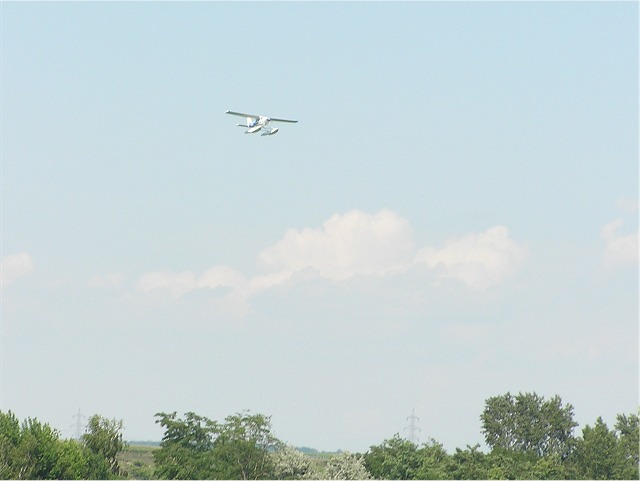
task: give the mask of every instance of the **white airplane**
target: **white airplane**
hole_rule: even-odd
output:
[[[276,134],[280,129],[276,127],[269,127],[269,122],[276,122],[297,123],[297,120],[292,120],[273,118],[260,115],[248,114],[228,110],[224,113],[247,118],[246,119],[246,124],[237,123],[237,125],[248,129],[244,132],[247,134],[255,133],[263,129],[262,136]]]

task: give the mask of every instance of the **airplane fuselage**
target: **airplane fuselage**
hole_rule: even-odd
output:
[[[297,120],[293,120],[274,118],[258,115],[245,114],[238,112],[233,112],[228,110],[224,113],[240,116],[245,116],[246,120],[246,124],[237,124],[237,125],[248,129],[244,133],[250,134],[258,132],[262,130],[263,131],[261,135],[273,135],[279,131],[279,128],[272,127],[268,126],[271,121],[280,122],[297,123]]]
[[[268,127],[270,120],[268,117],[261,116],[258,118],[247,117],[247,124],[248,130],[244,133],[250,134],[258,132],[264,129],[263,135],[272,135],[278,132],[280,130],[277,128],[272,128]]]

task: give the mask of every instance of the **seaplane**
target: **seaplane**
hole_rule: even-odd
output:
[[[246,124],[238,123],[237,126],[246,128],[245,134],[250,134],[262,131],[261,136],[272,135],[276,134],[280,128],[268,126],[270,122],[298,123],[298,120],[293,120],[274,118],[261,115],[258,115],[236,112],[228,110],[224,113],[246,118]]]

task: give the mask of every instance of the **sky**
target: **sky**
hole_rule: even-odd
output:
[[[547,398],[557,395],[573,406],[578,434],[601,415],[611,428],[617,414],[638,412],[638,3],[626,2],[1,2],[1,248],[0,409],[51,424],[66,438],[75,434],[76,412],[123,420],[125,440],[160,440],[163,432],[153,416],[159,412],[193,412],[219,421],[244,409],[270,416],[275,436],[295,446],[362,452],[397,434],[407,436],[408,417],[415,411],[420,442],[434,439],[450,451],[483,442],[480,418],[486,399],[507,393],[534,392]],[[246,135],[228,110],[299,120],[272,136]]]

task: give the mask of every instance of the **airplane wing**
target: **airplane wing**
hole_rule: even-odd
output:
[[[260,115],[251,114],[236,112],[228,110],[224,113],[229,114],[243,117],[259,118],[260,118]]]
[[[295,120],[291,120],[274,118],[270,118],[268,119],[272,122],[283,122],[292,123],[296,123],[299,121]]]
[[[248,117],[258,119],[264,116],[253,114],[252,114],[236,112],[228,110],[224,113],[234,115],[247,118]],[[269,121],[280,122],[295,123],[299,122],[296,120],[280,119],[276,118],[272,118],[268,117]]]

